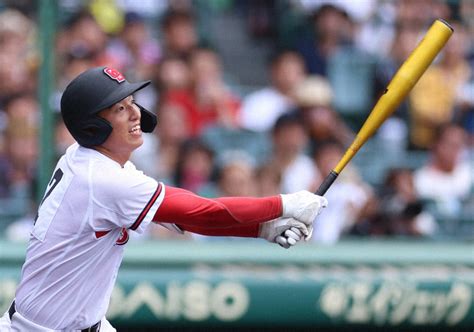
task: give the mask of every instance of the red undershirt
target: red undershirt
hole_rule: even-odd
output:
[[[244,197],[227,197],[211,199],[201,197],[189,191],[174,187],[166,186],[165,195],[164,199],[152,220],[157,223],[174,223],[183,230],[204,235],[217,236],[257,237],[260,223],[272,220],[282,215],[282,205],[280,196],[274,196],[262,198]]]

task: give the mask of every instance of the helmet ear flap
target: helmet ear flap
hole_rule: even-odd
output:
[[[157,116],[140,105],[136,103],[135,104],[140,108],[141,116],[141,120],[140,127],[141,125],[141,130],[146,133],[150,133],[155,129],[157,122]]]
[[[91,148],[91,147],[100,145],[104,143],[112,131],[112,127],[110,123],[106,120],[97,116],[96,117],[89,119],[81,124],[79,127],[80,135],[76,135],[79,144],[85,147]]]

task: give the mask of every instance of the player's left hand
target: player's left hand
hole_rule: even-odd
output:
[[[325,197],[316,195],[308,191],[303,190],[295,193],[289,194],[283,194],[281,195],[283,211],[282,216],[285,217],[290,217],[305,224],[307,227],[311,226],[316,218],[321,212],[329,203]]]
[[[307,238],[309,236],[311,236],[312,231],[304,224],[292,218],[278,218],[271,221],[260,224],[259,237],[263,238],[270,242],[279,244],[282,247],[287,249],[295,245],[300,241]]]

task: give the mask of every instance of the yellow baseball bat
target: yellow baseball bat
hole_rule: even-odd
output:
[[[316,192],[317,195],[324,195],[340,173],[361,147],[375,132],[386,119],[391,115],[404,99],[438,54],[448,41],[454,30],[445,20],[438,19],[432,25],[424,37],[400,68],[390,82],[383,94],[379,99],[361,128],[352,143],[336,166],[325,179]]]

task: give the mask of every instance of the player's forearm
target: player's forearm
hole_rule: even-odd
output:
[[[216,228],[202,227],[187,225],[178,224],[177,226],[183,230],[198,234],[209,236],[224,236],[247,237],[258,237],[259,231],[259,224],[255,224],[241,225],[223,228]]]
[[[259,224],[282,216],[282,204],[280,196],[275,196],[263,198],[237,197],[233,197],[213,199],[209,199],[198,196],[189,191],[177,188],[166,186],[165,197],[153,219],[156,222],[164,222],[173,223],[185,226],[192,226],[221,229],[234,226],[241,225]]]

